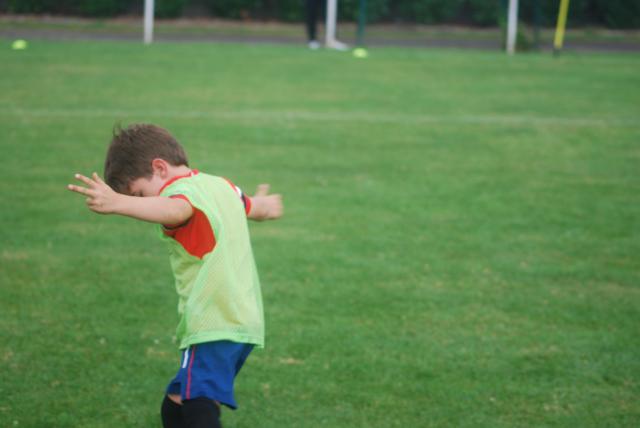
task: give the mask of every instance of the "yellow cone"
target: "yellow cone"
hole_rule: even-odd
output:
[[[368,52],[366,49],[362,48],[357,48],[353,50],[353,56],[356,58],[367,58],[368,56]]]
[[[13,50],[22,50],[27,49],[28,45],[27,41],[20,39],[18,39],[13,42],[11,46]]]

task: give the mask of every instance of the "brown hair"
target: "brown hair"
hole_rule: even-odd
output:
[[[175,166],[188,165],[187,157],[183,148],[167,130],[152,124],[132,124],[125,128],[118,125],[114,127],[112,140],[107,152],[104,169],[105,182],[116,191],[120,193],[128,193],[130,182],[140,178],[149,178],[153,175],[152,164],[153,159],[160,158]]]

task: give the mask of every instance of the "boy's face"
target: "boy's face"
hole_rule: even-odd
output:
[[[161,189],[165,182],[165,180],[155,173],[149,178],[139,178],[132,181],[129,185],[129,191],[130,195],[135,196],[140,196],[144,197],[153,196],[158,196]]]

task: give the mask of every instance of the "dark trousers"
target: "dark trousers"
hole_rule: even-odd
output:
[[[320,16],[321,6],[324,0],[305,0],[306,4],[306,27],[308,39],[309,41],[313,40],[317,40],[316,36],[317,34],[317,20]]]

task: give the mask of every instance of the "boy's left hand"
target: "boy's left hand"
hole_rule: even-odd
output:
[[[247,218],[258,221],[273,220],[282,217],[283,213],[283,209],[282,196],[279,194],[269,194],[269,190],[270,186],[267,184],[262,184],[258,186],[255,194],[251,198],[251,209]]]
[[[114,213],[120,199],[121,195],[116,192],[109,186],[94,172],[91,179],[80,174],[76,174],[75,178],[84,183],[87,187],[68,184],[68,189],[74,192],[87,196],[86,202],[89,209],[97,213],[104,214]]]

